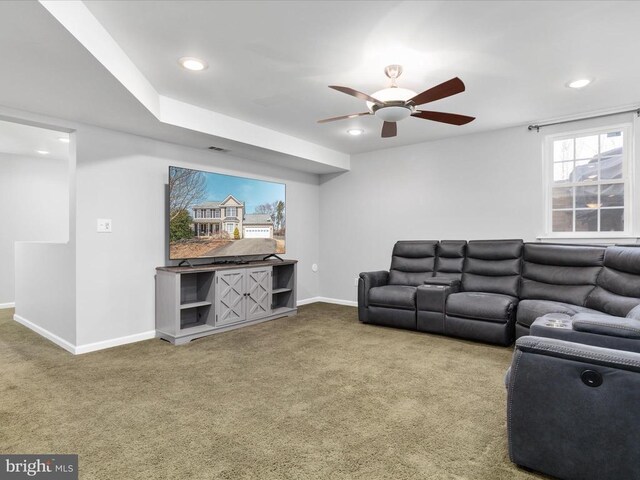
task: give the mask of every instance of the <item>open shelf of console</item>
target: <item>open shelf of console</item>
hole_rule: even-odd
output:
[[[294,290],[296,279],[296,274],[295,265],[287,264],[273,265],[272,294],[272,298],[271,307],[273,311],[282,311],[296,307],[296,296]]]

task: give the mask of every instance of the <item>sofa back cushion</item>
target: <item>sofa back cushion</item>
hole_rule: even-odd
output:
[[[435,275],[439,277],[460,280],[462,276],[467,243],[465,240],[443,240],[438,243],[435,267]]]
[[[615,316],[625,317],[628,313],[640,304],[640,247],[630,247],[615,246],[606,248],[604,256],[604,266],[597,277],[596,286],[586,299],[586,306]]]
[[[435,265],[436,248],[438,241],[398,241],[395,245],[393,251],[388,283],[391,285],[403,285],[416,286],[420,285],[433,276]]]
[[[494,293],[514,296],[518,296],[523,240],[477,240],[468,242],[462,278],[462,287],[464,291],[472,291]]]
[[[605,247],[564,245],[529,243],[524,246],[522,278],[520,295],[521,299],[532,299],[556,301],[575,305],[584,306],[587,297],[594,288],[603,263]]]

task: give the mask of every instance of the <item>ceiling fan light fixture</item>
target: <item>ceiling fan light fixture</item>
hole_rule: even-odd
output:
[[[386,122],[396,122],[404,119],[410,116],[413,111],[409,108],[404,106],[389,106],[376,109],[374,115],[379,118]]]
[[[179,64],[184,68],[191,71],[200,71],[204,70],[208,68],[208,64],[202,60],[194,57],[183,57],[178,60]]]
[[[350,128],[352,129],[348,129],[347,132],[350,136],[359,136],[363,134],[365,130],[356,128]]]

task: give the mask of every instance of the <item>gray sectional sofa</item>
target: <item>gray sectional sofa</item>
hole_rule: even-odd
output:
[[[597,315],[600,321],[618,321],[620,317],[640,320],[640,246],[596,246],[525,243],[521,240],[429,241],[400,241],[394,246],[390,271],[360,273],[358,290],[358,314],[361,322],[442,334],[505,345],[511,344],[515,338],[527,335],[533,322],[538,318],[549,313]]]

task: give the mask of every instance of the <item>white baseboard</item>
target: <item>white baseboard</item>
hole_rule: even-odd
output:
[[[0,310],[2,309],[6,309],[15,308],[15,304],[14,302],[11,302],[7,303],[0,303]]]
[[[76,345],[74,354],[82,354],[96,351],[132,343],[156,338],[156,330],[151,330],[145,332],[98,342],[77,346]]]
[[[20,316],[21,315],[14,314],[14,320],[44,337],[71,353],[76,354],[75,347],[74,345],[60,337],[45,329]]]
[[[319,297],[313,297],[306,299],[301,300],[297,302],[298,306],[310,304],[319,302],[328,303],[347,306],[357,307],[357,302],[353,301],[323,297],[317,296]]]
[[[76,346],[49,331],[14,313],[14,320],[46,338],[74,355],[87,353],[122,345],[155,338],[157,331],[153,330],[141,333],[88,344]]]

